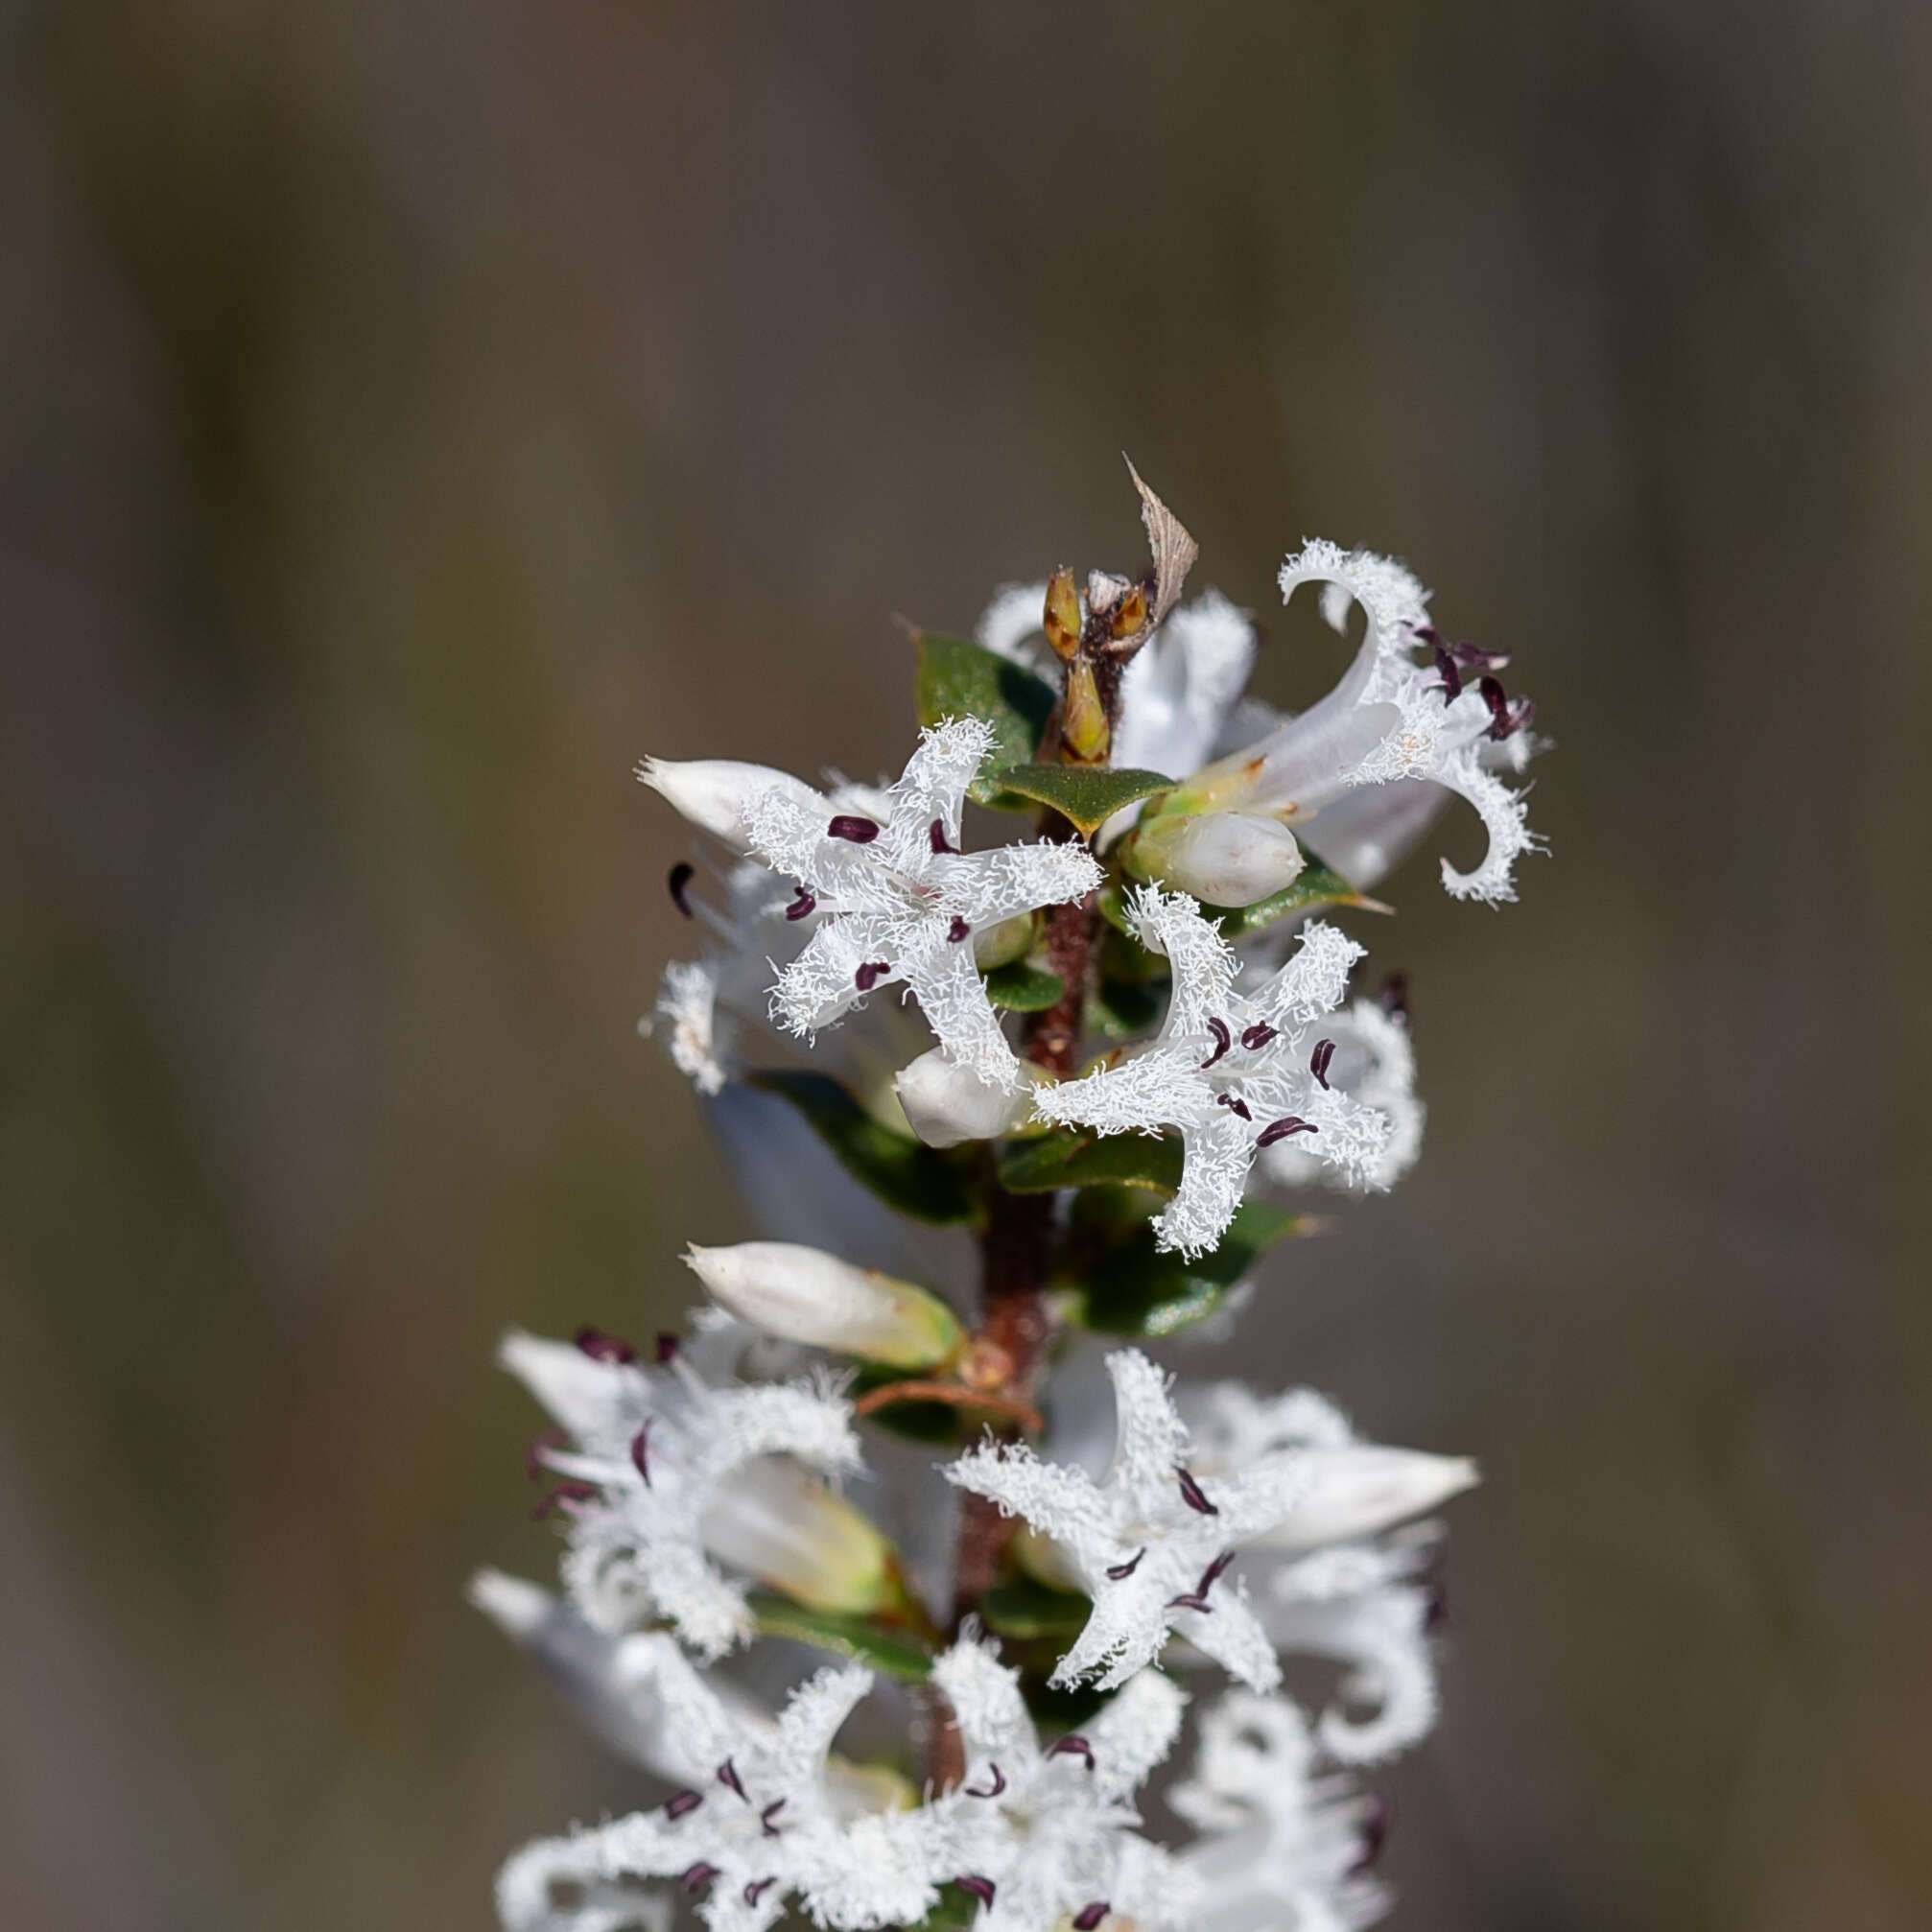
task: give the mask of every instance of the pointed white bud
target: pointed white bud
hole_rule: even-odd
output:
[[[1303,1501],[1276,1526],[1252,1540],[1258,1546],[1297,1551],[1369,1536],[1431,1510],[1478,1482],[1478,1473],[1473,1460],[1362,1443],[1335,1449],[1279,1451],[1312,1479]]]
[[[752,1242],[719,1248],[691,1247],[684,1258],[716,1302],[735,1318],[763,1332],[907,1370],[929,1369],[954,1355],[961,1340],[959,1324],[945,1304],[921,1287],[850,1263],[815,1248],[791,1243]]]
[[[648,757],[638,768],[639,780],[661,793],[683,816],[742,855],[750,851],[750,836],[745,820],[745,810],[758,798],[775,791],[814,813],[830,811],[823,796],[807,784],[783,770],[755,764],[723,760],[676,762]]]
[[[1198,814],[1162,813],[1142,828],[1123,856],[1138,876],[1175,887],[1213,907],[1245,907],[1284,888],[1298,877],[1306,861],[1293,834],[1275,818],[1237,813],[1210,813]]]
[[[1033,1104],[1030,1085],[1012,1095],[993,1087],[950,1058],[942,1048],[934,1048],[911,1062],[895,1076],[894,1089],[911,1130],[924,1143],[936,1148],[950,1147],[971,1140],[989,1140],[1013,1132],[1028,1118]]]
[[[744,1466],[719,1484],[701,1520],[703,1545],[714,1555],[810,1607],[832,1614],[867,1614],[899,1601],[902,1591],[887,1540],[859,1509],[789,1458],[768,1457]]]

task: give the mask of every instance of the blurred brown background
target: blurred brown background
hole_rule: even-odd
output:
[[[1431,1140],[1412,1181],[1280,1265],[1241,1360],[1331,1389],[1383,1438],[1476,1452],[1490,1480],[1457,1510],[1446,1726],[1397,1784],[1398,1927],[1897,1929],[1932,1923],[1932,1459],[1926,1452],[1926,522],[1932,507],[1932,12],[1904,0],[956,7],[77,0],[6,8],[0,129],[0,1921],[11,1928],[483,1927],[495,1861],[520,1838],[634,1793],[459,1595],[477,1562],[546,1572],[517,1463],[530,1413],[489,1363],[506,1322],[646,1330],[690,1299],[676,1244],[746,1233],[683,1084],[631,1028],[681,931],[660,887],[679,829],[628,774],[645,750],[895,770],[910,734],[908,655],[888,613],[961,628],[999,580],[1142,554],[1123,446],[1203,541],[1199,577],[1260,609],[1279,641],[1264,680],[1307,695],[1313,630],[1283,624],[1271,573],[1305,530],[1401,551],[1453,632],[1510,648],[1560,747],[1540,765],[1534,820],[1555,845],[1501,914],[1447,903],[1425,857],[1391,884],[1401,919],[1363,935],[1411,977]]]

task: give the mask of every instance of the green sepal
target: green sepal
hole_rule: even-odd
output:
[[[972,1220],[976,1212],[975,1201],[956,1166],[942,1154],[908,1135],[882,1124],[835,1078],[807,1071],[776,1070],[748,1074],[746,1084],[779,1096],[798,1109],[850,1174],[897,1212],[929,1223],[942,1225]]]
[[[1058,1131],[1029,1142],[1008,1143],[997,1164],[999,1183],[1010,1192],[1024,1193],[1109,1185],[1142,1187],[1170,1196],[1180,1188],[1183,1151],[1179,1140],[1134,1133],[1100,1136],[1084,1127]]]
[[[1020,1576],[994,1585],[980,1599],[979,1613],[986,1626],[997,1634],[1018,1639],[1050,1639],[1070,1644],[1084,1627],[1093,1607],[1084,1593],[1055,1590],[1031,1578]]]
[[[1309,864],[1287,888],[1242,908],[1223,908],[1202,904],[1203,916],[1217,923],[1222,938],[1232,940],[1261,929],[1289,914],[1331,904],[1387,913],[1393,908],[1359,892],[1343,877],[1323,864]]]
[[[1083,1268],[1077,1285],[1085,1289],[1079,1318],[1089,1330],[1116,1335],[1159,1337],[1171,1334],[1210,1315],[1272,1243],[1309,1229],[1310,1220],[1260,1200],[1243,1201],[1215,1249],[1190,1261],[1175,1253],[1158,1251],[1152,1228],[1142,1229],[1101,1260]]]
[[[1084,834],[1091,834],[1118,811],[1174,785],[1172,778],[1145,769],[1031,763],[998,772],[998,783],[1007,790],[1054,809]]]
[[[746,1600],[760,1636],[791,1639],[835,1653],[875,1668],[904,1683],[924,1682],[931,1673],[931,1656],[909,1632],[898,1628],[886,1629],[863,1618],[835,1615],[809,1609],[772,1591],[754,1591]]]
[[[1025,1013],[1047,1010],[1058,1002],[1065,991],[1064,980],[1056,974],[1021,960],[996,969],[983,976],[988,998],[993,1005],[1008,1010]]]
[[[1000,774],[1008,766],[1024,766],[1034,757],[1056,699],[1052,687],[1024,667],[966,640],[923,631],[915,634],[919,654],[917,703],[919,723],[927,728],[949,717],[973,716],[994,728],[994,746],[968,792],[976,802],[999,810],[1026,811],[1028,800],[1004,790]]]

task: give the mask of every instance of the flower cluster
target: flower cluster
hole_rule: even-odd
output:
[[[664,1932],[687,1910],[714,1932],[761,1932],[792,1912],[831,1928],[977,1924],[980,1932],[1318,1932],[1371,1923],[1388,1904],[1373,1867],[1387,1821],[1360,1772],[1425,1735],[1436,1714],[1442,1505],[1476,1479],[1468,1460],[1371,1443],[1322,1395],[1171,1378],[1146,1347],[1189,1328],[1220,1334],[1252,1299],[1261,1253],[1315,1225],[1276,1198],[1314,1184],[1363,1193],[1389,1189],[1419,1157],[1424,1119],[1401,983],[1351,990],[1365,946],[1342,926],[1455,795],[1476,806],[1490,843],[1474,871],[1442,870],[1451,894],[1498,904],[1535,840],[1506,777],[1532,753],[1531,706],[1502,687],[1503,654],[1445,638],[1409,572],[1385,558],[1309,542],[1283,569],[1284,598],[1311,580],[1335,629],[1362,608],[1363,639],[1336,688],[1296,718],[1242,698],[1257,642],[1249,618],[1216,594],[1181,601],[1194,543],[1137,476],[1153,561],[1142,578],[1065,572],[997,598],[974,641],[919,635],[920,741],[890,785],[822,784],[743,762],[645,762],[639,775],[721,847],[707,883],[680,861],[671,896],[708,935],[701,956],[670,966],[647,1022],[701,1096],[768,1238],[688,1250],[707,1302],[647,1348],[587,1327],[567,1342],[509,1334],[501,1356],[549,1415],[527,1461],[563,1542],[560,1594],[486,1570],[472,1599],[548,1671],[590,1728],[664,1785],[652,1806],[526,1846],[501,1871],[497,1905],[507,1932]],[[978,1240],[983,1286],[975,1308],[940,1291],[960,1227]],[[1302,1704],[1283,1688],[1290,1659],[1327,1664],[1333,1691]],[[1031,836],[988,842],[968,807],[1031,815]],[[1182,1752],[1161,1816],[1144,1787]]]

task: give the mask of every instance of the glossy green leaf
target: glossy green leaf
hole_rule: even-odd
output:
[[[1026,669],[966,640],[923,632],[918,634],[917,708],[921,726],[930,726],[948,717],[974,716],[993,726],[996,742],[981,773],[969,789],[974,800],[997,810],[1027,810],[1027,799],[1005,791],[996,776],[1009,766],[1023,766],[1033,759],[1057,697],[1051,687]]]
[[[1243,1201],[1217,1248],[1190,1261],[1157,1249],[1152,1228],[1140,1230],[1111,1254],[1082,1269],[1085,1325],[1092,1330],[1119,1335],[1156,1336],[1170,1334],[1213,1313],[1227,1294],[1272,1243],[1308,1228],[1308,1219],[1261,1201]]]
[[[998,968],[983,977],[988,998],[996,1007],[1025,1013],[1047,1010],[1059,1001],[1065,991],[1064,982],[1058,975],[1022,960]]]
[[[1118,1041],[1140,1036],[1156,1025],[1161,1016],[1167,989],[1166,982],[1146,984],[1106,980],[1090,995],[1084,1012],[1088,1029],[1109,1040]]]
[[[1118,1185],[1141,1187],[1170,1196],[1179,1187],[1183,1153],[1178,1140],[1133,1133],[1100,1136],[1084,1127],[1057,1131],[1034,1140],[1008,1143],[999,1160],[999,1183],[1011,1192],[1043,1192],[1068,1188]]]
[[[747,1083],[784,1097],[803,1114],[848,1172],[896,1211],[936,1225],[973,1219],[975,1203],[957,1168],[943,1155],[908,1135],[881,1124],[837,1080],[814,1072],[786,1070],[751,1073]]]
[[[1084,1627],[1093,1607],[1084,1593],[1055,1590],[1027,1577],[1017,1577],[994,1586],[980,1598],[979,1611],[986,1627],[1000,1635],[1021,1639],[1050,1638],[1070,1642]]]
[[[747,1603],[761,1636],[787,1638],[836,1653],[907,1683],[923,1682],[931,1673],[931,1657],[910,1633],[902,1629],[883,1627],[860,1617],[835,1615],[809,1609],[774,1592],[759,1591],[750,1594]]]
[[[1292,884],[1282,891],[1243,908],[1223,909],[1206,904],[1201,907],[1205,916],[1217,922],[1222,937],[1231,940],[1268,926],[1285,915],[1331,904],[1382,912],[1392,911],[1390,907],[1363,895],[1337,873],[1319,863],[1309,864]]]
[[[1171,787],[1174,780],[1146,769],[1032,763],[999,772],[999,782],[1005,789],[1056,810],[1083,833],[1090,834],[1119,810]]]

